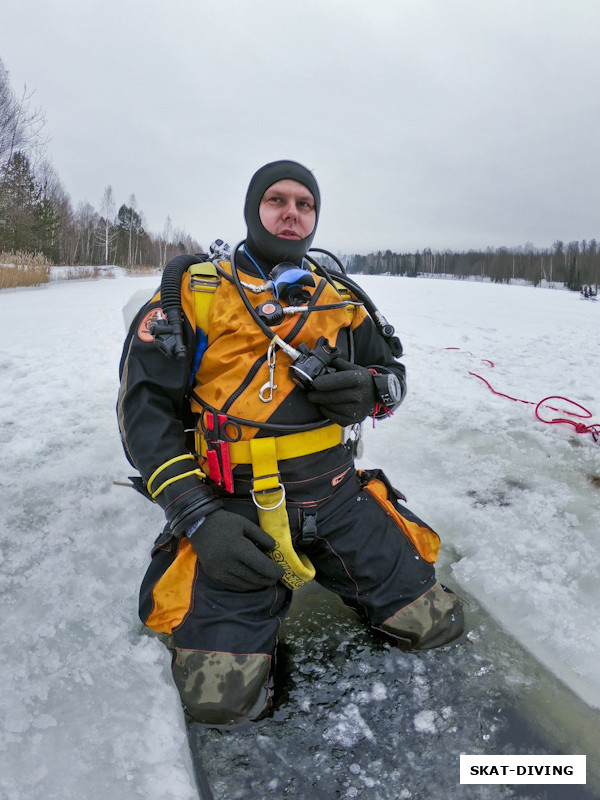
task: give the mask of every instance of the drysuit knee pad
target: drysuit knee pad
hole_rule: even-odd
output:
[[[258,718],[270,705],[270,697],[268,685],[271,660],[268,655],[260,654],[252,655],[202,651],[176,648],[172,668],[173,677],[186,710],[195,721],[214,726],[230,726]]]
[[[435,648],[453,641],[464,631],[464,619],[462,606],[458,597],[438,582],[424,594],[376,627],[385,634],[397,639],[412,649],[418,650]]]

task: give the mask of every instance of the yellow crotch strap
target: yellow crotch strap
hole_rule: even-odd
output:
[[[250,441],[253,474],[254,478],[253,482],[252,497],[257,508],[260,526],[277,542],[274,549],[267,554],[284,568],[283,583],[292,589],[297,589],[314,578],[315,569],[306,555],[296,553],[293,547],[288,516],[285,503],[285,489],[279,478],[275,437],[255,438]]]

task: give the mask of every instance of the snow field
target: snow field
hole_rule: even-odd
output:
[[[187,800],[195,797],[183,721],[169,671],[169,656],[158,641],[144,635],[137,616],[137,594],[153,541],[162,524],[162,512],[130,489],[113,484],[131,474],[119,443],[115,413],[119,360],[124,336],[122,306],[141,288],[151,295],[159,280],[155,277],[60,282],[36,289],[1,292],[0,309],[4,333],[0,348],[3,511],[0,530],[0,569],[2,576],[0,740],[6,763],[0,775],[0,797],[10,800],[56,800],[79,796],[92,800]],[[600,445],[566,425],[545,425],[535,420],[533,407],[495,396],[468,371],[480,373],[499,391],[536,403],[547,395],[564,395],[589,408],[600,422],[600,372],[597,365],[600,306],[563,291],[456,281],[364,277],[358,279],[402,336],[410,393],[394,419],[365,428],[365,456],[359,466],[381,466],[408,498],[408,506],[441,533],[443,545],[440,561],[460,591],[461,586],[593,708],[600,707],[600,646],[597,635],[600,555]],[[348,706],[344,716],[331,720],[330,739],[357,735],[357,706]],[[432,710],[424,707],[414,718],[415,729],[427,731],[436,725]]]

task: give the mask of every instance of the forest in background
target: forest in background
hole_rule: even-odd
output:
[[[168,215],[162,233],[158,235],[147,231],[143,212],[138,206],[134,193],[118,206],[110,184],[105,189],[98,208],[87,202],[80,202],[75,209],[47,154],[48,141],[44,134],[45,118],[43,111],[32,106],[33,93],[25,88],[20,96],[12,90],[8,71],[0,58],[0,253],[41,253],[49,263],[64,265],[79,265],[160,266],[181,252],[198,252],[202,247],[189,234],[175,226]]]
[[[168,215],[161,235],[149,232],[134,194],[118,206],[110,184],[106,187],[97,209],[88,202],[80,202],[75,209],[47,154],[47,141],[44,135],[45,118],[42,110],[32,108],[32,93],[25,88],[19,97],[10,86],[9,74],[0,58],[0,254],[21,253],[40,254],[51,264],[88,266],[112,264],[127,267],[162,267],[174,256],[183,252],[199,252],[203,248],[194,238],[174,225]],[[525,281],[534,285],[558,282],[577,292],[583,285],[598,286],[600,266],[600,248],[596,239],[567,242],[558,240],[549,248],[537,248],[530,244],[514,248],[503,247],[461,252],[424,250],[413,253],[396,253],[389,250],[373,253],[341,256],[346,268],[351,273],[416,276],[422,274],[464,278],[475,277],[498,282]]]
[[[348,272],[360,274],[382,274],[410,276],[425,275],[465,278],[475,277],[500,283],[523,281],[538,287],[541,283],[562,283],[571,290],[580,291],[584,285],[597,287],[600,275],[600,248],[596,239],[566,242],[558,240],[549,248],[537,248],[530,244],[513,248],[502,247],[462,252],[425,250],[415,253],[395,253],[389,250],[365,255],[356,254],[342,258]]]

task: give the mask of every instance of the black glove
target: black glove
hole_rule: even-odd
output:
[[[250,591],[273,585],[284,576],[284,571],[282,567],[265,554],[262,550],[272,550],[275,545],[273,538],[255,524],[244,517],[221,508],[209,513],[206,518],[188,538],[197,555],[204,572],[212,579],[232,591]]]
[[[377,404],[377,397],[373,373],[367,368],[346,361],[340,358],[335,358],[331,365],[338,371],[331,373],[323,373],[314,379],[311,389],[307,394],[307,398],[319,407],[323,414],[333,422],[345,426],[360,422],[366,417],[373,413]]]

